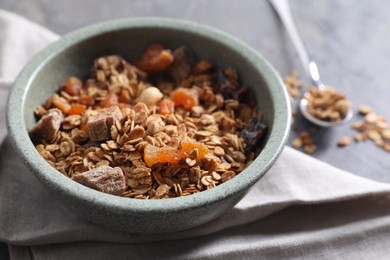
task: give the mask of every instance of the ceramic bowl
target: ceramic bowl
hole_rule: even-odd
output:
[[[9,96],[7,112],[7,121],[10,138],[17,153],[30,170],[58,199],[76,212],[86,220],[111,229],[137,233],[160,233],[188,229],[208,222],[220,216],[241,200],[248,190],[262,178],[274,163],[282,151],[289,133],[291,112],[289,100],[280,78],[270,64],[258,53],[248,45],[220,31],[195,23],[177,20],[158,18],[138,18],[104,22],[83,28],[65,35],[36,55],[25,67],[17,78]],[[28,135],[28,131],[36,122],[33,112],[34,108],[43,103],[68,76],[74,75],[86,79],[93,60],[100,56],[110,54],[119,54],[129,61],[136,59],[148,45],[157,41],[172,49],[182,45],[189,47],[198,58],[208,60],[220,67],[231,66],[236,69],[243,85],[252,87],[256,95],[259,110],[264,112],[265,120],[269,128],[262,150],[253,163],[233,179],[212,189],[188,196],[161,200],[139,200],[110,195],[88,188],[66,177],[49,165],[36,150]]]

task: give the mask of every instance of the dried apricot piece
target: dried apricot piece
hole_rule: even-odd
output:
[[[81,80],[76,77],[69,77],[66,81],[63,90],[70,95],[75,96],[79,95],[80,91],[83,87],[83,84]]]
[[[209,153],[208,148],[204,144],[193,142],[184,141],[181,143],[180,150],[173,147],[167,146],[159,148],[155,146],[148,144],[144,149],[144,160],[146,164],[150,167],[157,163],[170,163],[175,164],[184,159],[189,158],[197,160],[201,160],[205,155]]]
[[[184,88],[178,88],[171,93],[171,98],[173,102],[174,102],[176,106],[181,106],[188,110],[191,110],[193,106],[197,106],[199,103],[199,96],[198,92],[194,89]]]
[[[62,112],[67,113],[69,110],[71,106],[70,105],[68,102],[68,101],[61,97],[57,98],[56,98],[52,100],[52,102],[54,105],[56,107],[62,111]]]
[[[156,43],[157,44],[152,44],[144,53],[141,58],[141,59],[135,62],[136,67],[137,67],[143,71],[150,73],[165,71],[172,63],[174,58],[170,50],[164,48],[164,46]]]
[[[148,144],[144,149],[144,155],[143,157],[146,164],[150,167],[159,162],[157,153],[158,151],[158,147]]]
[[[197,149],[197,156],[193,159],[200,160],[205,156],[205,155],[209,153],[208,147],[201,143],[199,143],[186,141],[182,141],[181,144],[180,152],[181,152],[183,157],[191,157],[191,153],[196,149]]]
[[[144,160],[146,164],[150,167],[157,163],[165,163],[163,162],[172,163],[178,163],[181,159],[181,155],[180,151],[175,148],[167,146],[165,147],[159,148],[155,146],[148,144],[144,149]]]
[[[157,155],[159,162],[164,162],[173,163],[173,164],[177,163],[182,159],[180,151],[175,148],[167,146],[159,148]]]
[[[77,104],[72,104],[70,108],[67,112],[68,115],[81,115],[85,110],[85,105]]]
[[[175,106],[174,102],[168,99],[163,99],[160,103],[158,107],[158,113],[162,115],[166,115],[173,114],[174,112]]]

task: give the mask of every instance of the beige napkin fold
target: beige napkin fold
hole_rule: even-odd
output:
[[[390,254],[390,185],[369,180],[341,170],[286,147],[277,162],[261,181],[257,183],[245,198],[223,216],[207,224],[187,231],[157,235],[146,235],[122,233],[105,229],[84,221],[50,195],[16,156],[6,135],[5,122],[5,98],[13,80],[22,67],[34,53],[56,39],[56,35],[16,15],[0,10],[0,140],[2,144],[0,148],[0,240],[8,244],[11,259],[199,259],[258,259],[262,258],[273,259],[387,259]]]

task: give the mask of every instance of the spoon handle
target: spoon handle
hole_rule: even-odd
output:
[[[301,38],[298,32],[294,22],[291,14],[289,5],[288,0],[268,0],[271,5],[278,15],[284,26],[291,39],[306,72],[311,78],[314,84],[320,88],[324,86],[324,85],[321,81],[316,63],[311,60],[309,56]]]

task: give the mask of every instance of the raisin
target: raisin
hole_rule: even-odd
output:
[[[252,151],[259,145],[262,138],[265,134],[267,130],[267,126],[264,122],[262,113],[258,113],[252,117],[249,121],[246,127],[241,131],[241,135],[243,138],[247,146],[246,147],[246,153],[248,153]]]
[[[231,83],[224,73],[221,69],[218,69],[215,75],[214,79],[217,86],[217,92],[221,93],[225,99],[230,99],[234,98],[235,94],[236,90],[237,92],[237,87]]]

